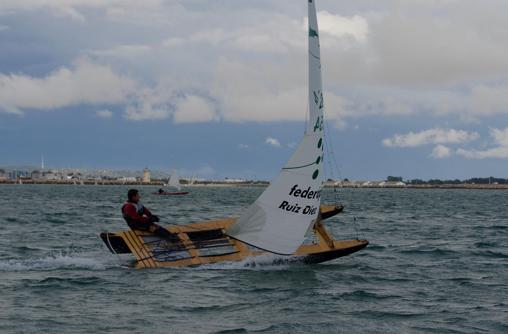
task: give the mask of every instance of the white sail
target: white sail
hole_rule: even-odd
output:
[[[322,185],[323,145],[323,98],[320,55],[319,36],[314,0],[308,0],[309,45],[309,122],[304,136],[292,156],[278,175],[261,195],[245,212],[228,231],[229,236],[251,245],[274,253],[290,255],[301,245],[309,228],[313,224],[319,213],[320,200]]]
[[[177,171],[173,171],[170,176],[168,183],[169,188],[170,187],[174,187],[175,188],[179,191],[181,190],[181,186],[179,180],[179,178],[176,172]]]

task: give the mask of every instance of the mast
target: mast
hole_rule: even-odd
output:
[[[324,107],[322,86],[319,38],[315,5],[315,0],[308,0],[308,53],[309,89],[308,93],[309,113],[309,121],[304,135],[292,156],[269,186],[227,232],[231,237],[263,250],[284,255],[291,255],[302,243],[308,230],[314,223],[318,216],[319,212],[322,182],[323,148],[323,113]]]

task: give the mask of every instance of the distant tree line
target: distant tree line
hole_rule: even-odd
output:
[[[508,179],[491,177],[481,178],[472,178],[464,180],[454,179],[447,179],[443,180],[439,179],[431,179],[427,181],[419,179],[405,180],[404,181],[402,177],[388,176],[387,181],[393,182],[397,182],[401,181],[407,184],[420,185],[427,184],[431,185],[454,184],[508,184]]]

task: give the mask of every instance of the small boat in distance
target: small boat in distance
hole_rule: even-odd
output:
[[[167,186],[176,189],[176,191],[166,191],[162,188],[157,191],[159,192],[155,192],[152,194],[156,195],[169,196],[176,196],[185,195],[189,193],[186,191],[182,191],[182,190],[179,178],[175,170],[170,175]]]
[[[227,218],[219,220],[198,222],[182,225],[173,225],[166,228],[171,234],[171,238],[164,239],[147,232],[132,230],[115,233],[102,233],[101,238],[113,254],[132,254],[136,259],[135,268],[181,267],[223,262],[240,261],[258,258],[263,255],[276,254],[275,263],[296,261],[307,263],[320,263],[351,254],[360,250],[368,245],[369,241],[360,239],[344,240],[335,240],[323,224],[325,220],[341,212],[343,208],[339,203],[321,205],[321,196],[324,178],[323,173],[324,145],[324,104],[322,84],[319,38],[315,5],[315,0],[308,0],[308,69],[309,73],[308,120],[304,135],[291,157],[263,193],[237,218]]]

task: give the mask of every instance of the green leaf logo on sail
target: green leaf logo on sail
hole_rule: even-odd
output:
[[[309,37],[319,37],[317,31],[313,29],[310,26],[309,28]]]

